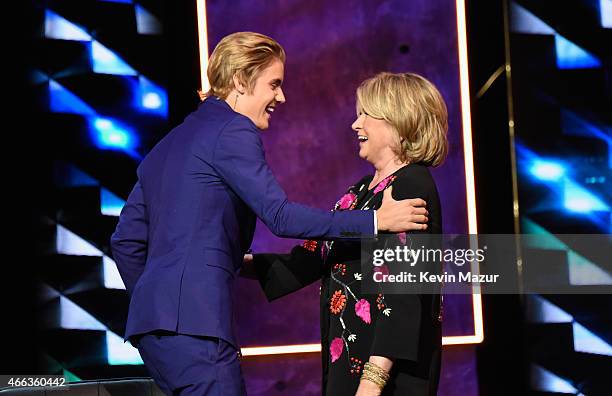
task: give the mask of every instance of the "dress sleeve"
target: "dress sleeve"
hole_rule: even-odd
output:
[[[289,254],[257,254],[253,255],[253,262],[256,275],[265,294],[268,300],[271,301],[298,290],[311,284],[320,279],[322,275],[324,264],[321,254],[321,246],[323,242],[308,240],[301,246],[295,246]]]
[[[437,314],[434,309],[439,298],[432,294],[389,294],[382,295],[383,301],[382,313],[376,323],[374,338],[370,353],[377,356],[415,361],[419,360],[419,350],[423,345],[427,345],[429,338],[433,337]],[[393,194],[395,199],[422,198],[427,202],[427,208],[429,212],[429,226],[427,230],[411,233],[439,234],[441,230],[441,217],[439,200],[433,179],[424,167],[397,179],[393,185]],[[438,234],[427,240],[436,245],[439,241]],[[385,315],[384,308],[390,308]]]
[[[374,340],[371,349],[370,354],[376,356],[382,356],[395,359],[403,359],[417,361],[418,357],[421,328],[422,304],[420,295],[412,295],[388,294],[384,296],[385,308],[390,308],[389,316],[382,314],[376,322]]]

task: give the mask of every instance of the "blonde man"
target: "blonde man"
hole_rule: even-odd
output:
[[[137,169],[138,180],[123,209],[111,243],[113,254],[130,297],[130,303],[125,336],[137,346],[145,364],[157,384],[167,395],[241,395],[245,393],[238,357],[239,347],[234,336],[232,317],[234,280],[253,237],[257,216],[278,236],[335,239],[374,235],[378,230],[399,231],[424,228],[425,211],[422,200],[398,202],[389,199],[376,215],[372,212],[334,213],[308,208],[289,201],[267,165],[259,132],[269,127],[271,113],[286,100],[282,89],[285,55],[283,48],[273,39],[257,33],[241,32],[223,38],[211,55],[207,72],[211,86],[202,105],[152,149]]]

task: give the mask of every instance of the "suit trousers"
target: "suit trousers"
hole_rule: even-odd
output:
[[[136,338],[135,342],[145,365],[156,383],[166,395],[231,396],[246,396],[245,386],[241,370],[238,352],[234,346],[222,339],[214,337],[195,336],[163,331],[155,331]]]

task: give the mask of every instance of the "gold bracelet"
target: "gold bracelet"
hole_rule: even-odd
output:
[[[371,372],[376,374],[381,377],[386,381],[388,381],[389,377],[389,372],[386,370],[375,364],[370,362],[366,362],[364,366],[364,372]]]
[[[362,380],[367,380],[375,384],[382,390],[385,386],[390,377],[388,372],[375,364],[374,363],[366,362],[364,366],[363,373],[361,377]]]
[[[364,373],[363,375],[362,373],[361,380],[365,380],[369,381],[377,385],[380,390],[383,390],[386,384],[386,381],[379,377],[372,375],[368,373]]]

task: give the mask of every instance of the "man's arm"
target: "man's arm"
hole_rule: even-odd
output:
[[[272,173],[266,161],[262,142],[258,131],[250,121],[243,117],[235,117],[222,131],[216,144],[213,165],[229,186],[257,215],[275,235],[286,237],[322,239],[357,238],[376,234],[373,211],[359,211],[331,212],[311,208],[288,201],[287,197]],[[422,224],[414,224],[418,219],[411,202],[390,202],[378,212],[378,230],[400,231],[421,228]]]
[[[115,231],[111,237],[111,249],[120,274],[128,292],[131,296],[136,283],[143,272],[147,256],[148,234],[148,217],[141,184],[137,182],[129,196],[127,201],[121,212],[118,224]]]

